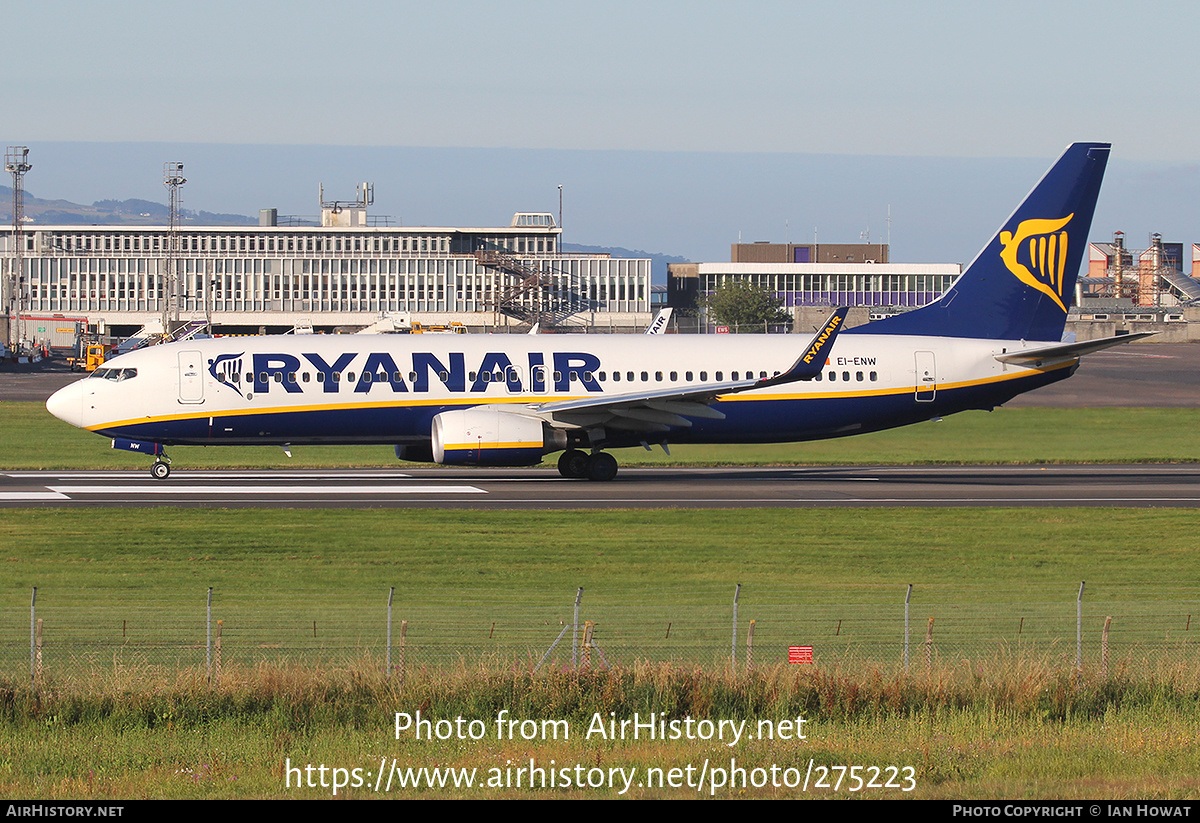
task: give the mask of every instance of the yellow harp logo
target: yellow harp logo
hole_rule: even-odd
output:
[[[1073,213],[1062,219],[1033,219],[1022,221],[1015,232],[1002,231],[999,238],[1002,246],[1000,256],[1006,267],[1022,282],[1052,298],[1063,311],[1067,311],[1062,299],[1062,294],[1068,247],[1068,231],[1059,231],[1068,224],[1073,217]]]

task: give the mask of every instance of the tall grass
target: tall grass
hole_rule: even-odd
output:
[[[301,731],[319,727],[373,727],[392,712],[420,710],[428,717],[494,718],[502,708],[515,717],[564,719],[587,722],[596,712],[623,717],[654,712],[660,716],[741,719],[802,717],[840,722],[873,721],[955,710],[1044,721],[1094,720],[1117,708],[1173,706],[1200,709],[1200,673],[1190,667],[1171,668],[1136,677],[1126,667],[1106,679],[1093,670],[1074,671],[1040,661],[998,657],[982,663],[971,662],[911,672],[845,665],[830,668],[772,665],[738,673],[664,663],[642,663],[610,670],[559,669],[537,673],[529,667],[474,665],[414,669],[402,677],[386,677],[373,666],[341,668],[264,664],[226,669],[214,686],[202,670],[95,673],[60,685],[53,682],[36,688],[9,680],[0,682],[0,724],[11,728],[47,724],[100,724],[114,729],[199,728],[222,718]]]

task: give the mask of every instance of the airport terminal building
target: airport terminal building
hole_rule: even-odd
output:
[[[317,226],[277,226],[273,211],[264,212],[259,226],[177,228],[136,226],[27,225],[21,234],[22,314],[84,316],[114,329],[137,329],[169,313],[183,320],[210,319],[215,330],[284,330],[307,323],[320,330],[368,325],[385,313],[404,313],[427,326],[455,321],[482,328],[541,326],[645,326],[651,318],[651,262],[647,259],[618,259],[602,254],[569,254],[560,250],[561,229],[547,213],[516,213],[509,226],[471,228],[368,226],[364,209],[326,210]],[[14,234],[0,236],[0,252],[12,262]],[[177,282],[174,296],[167,284]]]
[[[888,244],[789,244],[755,243],[732,245],[730,262],[672,264],[668,271],[668,303],[678,308],[697,307],[702,311],[704,299],[727,283],[747,283],[773,293],[787,309],[811,306],[892,309],[908,309],[926,305],[948,289],[962,271],[960,264],[895,264],[888,261]]]

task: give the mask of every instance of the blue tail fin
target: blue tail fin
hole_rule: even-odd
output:
[[[936,302],[919,309],[848,330],[844,334],[862,333],[924,335],[994,339],[1056,341],[1061,338],[1087,239],[1110,148],[1106,143],[1076,143],[1069,147],[945,294]]]

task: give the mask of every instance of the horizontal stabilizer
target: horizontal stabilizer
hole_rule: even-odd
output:
[[[997,361],[1021,365],[1036,365],[1046,361],[1076,357],[1150,337],[1157,332],[1140,332],[1130,334],[1073,343],[1057,345],[995,355]]]

